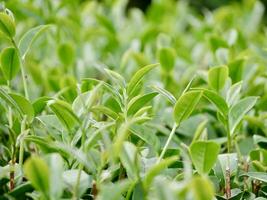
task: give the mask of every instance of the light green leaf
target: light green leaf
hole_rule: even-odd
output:
[[[208,174],[216,162],[217,158],[218,155],[220,150],[220,146],[216,143],[211,141],[196,141],[198,142],[194,142],[190,147],[190,154],[194,165],[199,174]]]
[[[127,88],[127,92],[129,95],[134,92],[134,91],[136,87],[147,73],[151,70],[158,66],[158,64],[150,64],[152,65],[148,65],[144,67],[143,67],[136,72],[131,79],[128,84]]]
[[[33,102],[33,104],[32,104],[35,112],[35,116],[36,115],[40,113],[44,110],[46,106],[48,101],[52,99],[51,97],[43,96],[41,97],[40,97]]]
[[[63,190],[63,181],[62,177],[63,173],[63,167],[64,165],[62,157],[58,154],[54,153],[52,154],[48,154],[46,157],[46,161],[48,164],[49,169],[50,173],[50,190],[49,195],[50,193],[50,198],[55,200],[60,198],[62,194]]]
[[[50,174],[48,165],[46,164],[44,160],[39,157],[35,156],[33,156],[27,160],[24,165],[24,172],[26,177],[31,183],[36,190],[39,190],[48,200],[49,198],[49,184]]]
[[[122,149],[120,153],[120,159],[122,164],[125,168],[127,173],[127,175],[129,178],[134,180],[137,179],[138,175],[139,168],[138,163],[138,153],[137,149],[135,145],[129,142],[124,142],[123,145]]]
[[[71,169],[73,170],[68,170],[64,172],[63,173],[63,179],[65,187],[66,188],[71,192],[76,189],[77,179],[79,175],[79,170],[77,169]],[[82,170],[80,176],[80,181],[78,185],[78,194],[76,195],[80,196],[87,190],[85,189],[92,188],[92,179],[86,172]]]
[[[227,95],[226,100],[228,105],[231,106],[233,105],[239,100],[241,88],[242,88],[242,81],[241,81],[237,83],[236,83],[233,85],[232,85],[230,89],[227,93]]]
[[[7,14],[3,12],[0,12],[0,31],[10,38],[13,38],[14,37],[16,32],[15,25],[15,24],[12,18]]]
[[[158,52],[158,59],[164,71],[168,72],[172,72],[170,71],[173,70],[175,63],[175,50],[172,48],[168,47],[165,47],[161,48]]]
[[[16,76],[20,69],[20,62],[18,53],[14,47],[8,47],[4,49],[1,54],[1,65],[2,71],[4,75],[5,78],[10,81],[11,80]]]
[[[112,70],[106,68],[104,69],[105,71],[112,80],[120,85],[120,86],[125,87],[126,85],[126,83],[124,77],[118,73]]]
[[[93,106],[91,109],[91,111],[98,113],[99,112],[104,114],[109,117],[110,117],[115,120],[118,118],[118,114],[109,108],[105,106],[97,105],[99,106]]]
[[[160,94],[167,98],[171,104],[172,102],[173,106],[176,102],[177,101],[175,97],[168,91],[155,85],[151,86],[151,88],[155,90]]]
[[[236,128],[243,118],[248,111],[253,108],[254,104],[255,105],[258,98],[259,97],[247,97],[241,100],[236,104],[230,108],[229,113],[229,119],[228,123],[229,123],[230,134],[232,135],[234,132]]]
[[[134,114],[145,105],[154,98],[154,97],[158,95],[157,91],[152,93],[146,94],[142,96],[141,95],[135,96],[137,97],[132,98],[128,105],[127,113],[128,115],[132,115]]]
[[[187,119],[193,111],[200,99],[202,95],[202,91],[190,91],[185,93],[177,100],[177,101],[174,107],[174,113],[173,111],[175,121],[178,126],[182,121],[183,121]]]
[[[213,200],[215,194],[212,182],[207,178],[203,176],[204,177],[196,176],[198,177],[194,177],[191,184],[192,184],[192,188],[194,195],[194,199],[197,200]]]
[[[224,66],[211,67],[213,68],[209,69],[208,76],[208,82],[211,88],[215,89],[217,91],[221,90],[224,86],[228,77],[228,67],[223,65]]]
[[[33,107],[31,103],[24,97],[20,95],[12,93],[9,94],[16,103],[20,109],[23,114],[27,116],[27,120],[30,122],[34,119],[34,115],[35,115]]]
[[[148,126],[138,125],[133,125],[130,130],[132,133],[144,141],[149,145],[157,152],[160,148],[160,143],[159,139],[156,134],[156,131],[152,128],[146,127]]]
[[[18,47],[21,55],[23,59],[25,58],[31,47],[33,43],[43,31],[44,31],[48,28],[52,26],[50,25],[42,25],[35,27],[27,31],[22,37],[19,42]]]
[[[162,160],[151,168],[147,173],[144,178],[143,183],[145,188],[148,189],[150,186],[155,177],[163,170],[167,168],[168,166],[172,164],[179,159],[178,158],[177,156],[176,156],[172,156],[174,157],[169,157],[163,160]]]
[[[265,172],[249,172],[243,175],[246,175],[254,179],[260,180],[261,181],[267,183],[267,173]]]
[[[210,90],[203,89],[203,96],[209,101],[215,105],[220,113],[226,118],[228,113],[228,106],[224,99],[221,96],[214,92]]]
[[[60,44],[58,48],[58,56],[60,60],[64,65],[68,66],[72,64],[74,60],[75,53],[73,48],[71,44],[67,43],[62,43],[64,44]]]
[[[70,131],[71,131],[74,126],[79,124],[80,122],[78,117],[76,116],[71,107],[69,104],[61,100],[50,100],[48,103],[48,104],[51,109],[56,115],[63,125]]]

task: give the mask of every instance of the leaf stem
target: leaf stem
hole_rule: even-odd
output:
[[[166,153],[168,147],[174,135],[176,130],[178,127],[178,126],[175,122],[173,126],[173,127],[169,136],[161,153],[159,159],[158,157],[157,163],[159,163],[162,159],[163,158],[165,153]]]

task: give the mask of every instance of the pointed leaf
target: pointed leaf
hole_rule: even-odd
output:
[[[1,67],[5,78],[10,81],[11,80],[16,76],[20,69],[20,62],[18,53],[14,47],[8,47],[4,49],[1,54]]]
[[[224,99],[221,96],[214,92],[210,90],[203,90],[203,96],[209,101],[215,105],[220,113],[226,118],[228,113],[228,106]]]
[[[24,59],[31,47],[33,43],[43,31],[50,27],[52,25],[42,25],[35,27],[27,31],[22,37],[19,42],[18,47],[21,55],[23,59]]]
[[[236,128],[243,118],[248,111],[253,108],[254,104],[255,105],[258,98],[256,97],[247,97],[241,100],[236,104],[230,108],[229,113],[229,119],[228,123],[229,123],[230,134],[233,134]]]
[[[168,99],[171,104],[172,102],[173,106],[176,102],[177,101],[175,97],[168,91],[155,85],[153,85],[152,88],[153,89],[155,90],[162,95]]]
[[[128,84],[127,91],[127,92],[129,95],[134,92],[134,91],[136,87],[147,73],[151,70],[158,66],[158,64],[150,64],[152,65],[148,65],[140,69],[135,73],[131,79]]]
[[[74,113],[70,105],[67,103],[63,101],[59,100],[52,100],[48,103],[49,105],[49,106],[56,115],[63,125],[70,131],[71,131],[74,126],[78,124],[79,124],[79,119]]]
[[[193,111],[200,99],[202,95],[202,91],[190,91],[185,93],[177,100],[177,101],[174,107],[174,113],[173,111],[175,121],[178,126],[182,121],[183,121],[187,119]]]
[[[209,70],[208,75],[208,82],[211,88],[215,89],[217,91],[221,90],[224,86],[228,77],[228,67],[226,66],[216,66],[218,67],[213,67]]]
[[[15,28],[15,24],[11,17],[7,14],[3,12],[0,12],[0,31],[6,35],[7,36],[11,38],[15,36],[15,32],[16,32]]]
[[[27,119],[30,123],[33,119],[35,114],[34,111],[32,104],[24,97],[20,95],[12,93],[8,94],[11,96],[18,106],[23,114],[27,116]]]
[[[139,95],[135,97],[129,102],[127,112],[128,115],[132,115],[134,114],[146,104],[150,101],[156,96],[159,94],[157,92],[153,92],[153,93],[146,94],[142,96],[139,96]]]

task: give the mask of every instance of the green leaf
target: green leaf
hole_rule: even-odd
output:
[[[70,131],[72,130],[74,126],[79,124],[80,122],[78,117],[76,116],[71,107],[69,104],[63,101],[59,100],[51,100],[48,104],[51,109],[56,115],[63,125]]]
[[[77,169],[71,169],[73,170],[68,170],[63,173],[63,178],[65,187],[71,192],[77,188],[74,187],[76,187],[79,174],[79,170]],[[86,190],[87,189],[92,187],[92,179],[86,172],[82,170],[80,174],[80,180],[78,186],[78,196],[81,196]]]
[[[246,175],[254,179],[260,180],[261,181],[267,183],[267,173],[265,172],[249,172],[243,175]]]
[[[133,76],[129,82],[127,88],[127,92],[129,95],[135,91],[136,87],[147,73],[151,70],[158,66],[158,64],[150,64],[152,65],[148,65],[138,70]]]
[[[213,67],[209,70],[208,75],[208,80],[209,86],[217,91],[220,91],[224,86],[228,77],[228,67],[226,66],[216,66],[218,67]]]
[[[211,141],[196,141],[198,142],[194,142],[190,147],[190,154],[194,165],[199,174],[208,174],[216,162],[217,158],[218,155],[220,150],[220,146],[216,143]]]
[[[214,92],[210,90],[203,89],[203,96],[209,101],[215,105],[220,113],[226,118],[228,113],[228,109],[229,109],[227,104],[223,98],[215,92]]]
[[[160,94],[167,98],[171,104],[172,102],[173,106],[176,102],[177,101],[175,97],[168,91],[155,85],[151,86],[151,88],[155,90]]]
[[[167,168],[168,166],[172,164],[179,159],[178,158],[177,156],[172,156],[174,157],[170,157],[163,160],[155,165],[150,169],[149,170],[145,176],[143,182],[145,188],[148,189],[150,186],[155,177],[156,176],[163,170]]]
[[[42,25],[35,27],[27,31],[21,38],[18,45],[19,50],[22,57],[24,59],[29,51],[31,47],[34,42],[38,37],[44,31],[48,28],[52,26],[50,25]]]
[[[109,108],[108,107],[99,105],[100,106],[93,106],[91,109],[91,111],[98,113],[99,112],[104,114],[109,117],[110,117],[115,120],[118,118],[118,114]]]
[[[20,109],[23,114],[27,116],[27,120],[30,122],[32,122],[32,119],[33,121],[35,115],[33,107],[31,103],[24,97],[20,95],[12,93],[9,94],[16,103]]]
[[[106,68],[104,69],[105,71],[112,80],[117,83],[122,87],[125,87],[126,85],[126,83],[124,77],[118,73],[112,70]]]
[[[157,92],[153,92],[148,94],[142,95],[144,96],[139,95],[131,99],[131,100],[128,105],[127,113],[128,115],[132,115],[134,114],[145,105],[150,101],[156,96],[159,94]]]
[[[156,131],[152,128],[146,127],[148,126],[138,125],[133,125],[130,130],[132,133],[144,141],[149,145],[157,152],[160,148],[160,143],[159,139],[156,134]]]
[[[199,140],[201,137],[202,133],[203,133],[208,122],[208,121],[206,118],[204,121],[199,124],[194,134],[194,136],[192,140],[192,143]]]
[[[101,184],[100,188],[99,189],[99,194],[97,195],[97,199],[102,200],[119,200],[126,199],[121,195],[125,193],[132,183],[130,180],[126,179],[123,180],[119,181],[118,181],[114,183],[105,183]]]
[[[19,185],[7,194],[15,198],[18,197],[26,198],[26,195],[25,194],[32,191],[33,189],[32,184],[31,186],[30,182],[25,182],[27,183],[23,183]]]
[[[178,126],[182,121],[183,121],[187,119],[193,111],[200,99],[202,95],[202,91],[190,91],[185,93],[177,100],[177,101],[174,107],[174,113],[173,111],[175,121]]]
[[[120,159],[122,164],[126,170],[127,174],[127,177],[134,180],[137,179],[138,175],[139,166],[138,165],[138,155],[137,157],[138,152],[136,146],[133,144],[129,142],[124,142],[123,145],[122,150],[120,153]]]
[[[50,190],[49,188],[50,194],[49,192],[51,199],[58,199],[61,197],[63,190],[63,181],[62,177],[63,173],[63,167],[64,165],[62,157],[58,154],[54,153],[53,154],[49,154],[46,158],[46,162],[48,163],[50,174]]]
[[[175,63],[175,50],[172,48],[166,47],[161,48],[158,52],[158,59],[164,71],[165,70],[167,72],[171,72],[173,70]]]
[[[237,83],[236,83],[233,85],[232,85],[230,89],[227,93],[227,95],[226,100],[228,105],[231,106],[233,105],[239,100],[240,96],[240,92],[242,87],[242,83],[244,82],[241,81]]]
[[[15,25],[15,24],[12,18],[7,14],[3,12],[0,12],[0,31],[10,38],[13,38],[14,37],[16,32]]]
[[[113,154],[116,158],[119,154],[119,151],[120,153],[124,141],[127,137],[128,136],[130,127],[134,124],[137,123],[143,122],[143,121],[151,118],[143,117],[136,117],[138,118],[133,118],[130,120],[122,124],[119,128],[117,132],[117,134],[115,138],[114,139],[113,143],[113,147],[112,156]]]
[[[35,115],[39,114],[44,110],[46,106],[48,101],[52,99],[51,97],[43,96],[41,97],[40,97],[33,102],[33,105],[32,103],[35,113]]]
[[[19,113],[20,119],[24,119],[23,118],[25,114],[27,116],[27,120],[30,122],[33,120],[34,116],[34,110],[31,104],[27,99],[20,95],[12,93],[8,94],[3,88],[0,88],[0,97],[9,105],[16,109],[17,112]]]
[[[50,177],[49,168],[45,161],[39,157],[35,156],[33,156],[27,160],[24,165],[24,172],[26,177],[31,183],[36,190],[39,190],[48,200],[49,198],[49,181]]]
[[[191,184],[192,184],[192,188],[194,195],[194,199],[197,200],[213,200],[215,194],[212,182],[207,178],[203,176],[204,177],[196,176],[198,177],[194,177]]]
[[[236,104],[230,108],[229,113],[229,119],[228,123],[229,123],[230,134],[233,134],[236,128],[243,118],[248,111],[253,108],[254,104],[255,105],[258,98],[259,97],[247,97],[241,100]]]
[[[60,44],[58,48],[58,56],[60,60],[64,65],[68,66],[72,64],[74,60],[74,56],[75,56],[74,50],[71,44],[67,43],[62,43],[64,44]]]
[[[14,47],[8,47],[4,49],[1,54],[1,67],[5,78],[10,81],[11,80],[16,76],[20,69],[20,61],[18,53]]]

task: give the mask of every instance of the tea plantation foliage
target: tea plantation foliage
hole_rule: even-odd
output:
[[[267,30],[263,22],[264,7],[260,1],[246,0],[219,8],[213,11],[203,9],[202,13],[195,13],[186,1],[154,0],[146,13],[136,9],[125,12],[127,0],[105,1],[45,0],[10,0],[0,5],[0,68],[0,200],[27,199],[57,200],[61,199],[134,200],[194,200],[253,199],[262,200],[267,198],[267,70]]]

